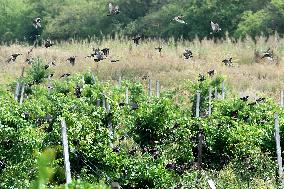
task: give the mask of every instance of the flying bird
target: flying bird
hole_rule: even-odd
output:
[[[119,61],[121,60],[115,59],[110,61],[112,62],[110,63],[114,63]]]
[[[183,55],[185,58],[186,59],[192,58],[193,56],[193,54],[191,50],[187,49],[185,49],[185,53],[184,51]]]
[[[210,70],[207,72],[210,77],[214,76],[215,74],[215,70],[213,69],[214,70]]]
[[[269,47],[268,50],[264,52],[261,58],[261,59],[266,58],[270,60],[273,60],[273,52]]]
[[[173,20],[182,24],[188,24],[183,20],[183,16],[181,15],[179,16],[175,16]]]
[[[135,37],[132,39],[136,45],[139,45],[139,41],[141,38],[141,36],[139,35],[136,37]]]
[[[227,66],[233,66],[232,58],[228,58],[230,59],[224,59],[222,62]]]
[[[215,22],[211,21],[211,26],[212,32],[210,32],[210,34],[217,33],[222,30],[220,29],[222,28],[220,28],[218,23],[213,23]]]
[[[112,3],[109,3],[109,14],[106,16],[112,16],[116,15],[120,13],[119,6],[118,5],[114,6],[113,7]]]
[[[101,51],[103,52],[104,56],[106,56],[106,58],[109,54],[109,50],[111,49],[107,48],[103,48]]]
[[[201,74],[199,74],[199,79],[197,80],[201,82],[206,80],[205,76]]]
[[[15,62],[18,56],[23,55],[19,53],[14,53],[16,54],[13,54],[9,57],[7,61],[8,63],[13,62]]]
[[[44,46],[46,47],[44,48],[48,48],[54,45],[55,44],[50,41],[52,40],[47,39],[45,42]]]
[[[65,73],[61,75],[60,78],[65,78],[70,76],[72,74],[70,73]]]
[[[72,56],[70,57],[66,60],[70,62],[69,63],[73,66],[74,66],[76,60],[76,56]]]
[[[159,50],[157,51],[161,53],[162,49],[162,47],[157,47],[156,46],[155,50]]]
[[[35,18],[33,21],[33,26],[37,29],[41,28],[41,18],[37,17],[39,18]]]

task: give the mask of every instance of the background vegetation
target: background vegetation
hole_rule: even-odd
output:
[[[254,36],[262,34],[268,35],[277,32],[282,35],[284,32],[284,28],[282,20],[284,19],[284,4],[282,0],[253,0],[249,1],[243,0],[214,0],[210,1],[204,0],[194,0],[190,1],[184,0],[114,0],[113,3],[119,5],[122,13],[115,17],[110,17],[106,16],[108,12],[108,1],[104,0],[88,1],[90,0],[81,0],[79,4],[76,0],[2,0],[0,4],[0,35],[2,41],[19,40],[30,40],[30,36],[36,32],[31,24],[33,19],[37,17],[42,18],[42,23],[43,27],[41,31],[43,37],[62,40],[72,38],[88,38],[93,36],[102,37],[108,34],[113,36],[117,33],[129,36],[140,34],[146,37],[162,37],[167,38],[171,37],[192,39],[198,36],[201,38],[210,37],[210,21],[218,22],[224,31],[214,37],[223,37],[228,30],[230,36],[237,38],[249,35]],[[184,15],[188,25],[183,25],[172,21],[173,17],[177,15]]]

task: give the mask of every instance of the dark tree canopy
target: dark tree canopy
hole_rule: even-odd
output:
[[[253,37],[261,34],[268,35],[278,32],[280,35],[284,33],[284,5],[283,0],[213,0],[209,1],[205,0],[131,0],[118,0],[111,2],[120,7],[120,14],[113,16],[107,16],[108,12],[108,2],[104,0],[98,0],[94,1],[86,0],[80,0],[80,4],[75,0],[1,0],[0,5],[0,36],[2,41],[21,40],[30,40],[32,36],[38,33],[42,34],[42,37],[63,40],[75,37],[78,38],[86,38],[94,36],[99,37],[118,34],[131,36],[139,34],[148,37],[162,37],[166,38],[170,37],[192,39],[197,36],[201,38],[210,37],[210,21],[218,22],[223,31],[215,37],[223,37],[227,31],[231,37],[240,38],[250,35]],[[37,17],[42,18],[42,28],[37,32],[32,24],[32,20]],[[187,25],[174,22],[173,18],[179,15],[183,15]]]

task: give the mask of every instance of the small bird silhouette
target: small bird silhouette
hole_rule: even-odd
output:
[[[162,47],[157,47],[156,46],[155,50],[159,50],[157,51],[161,53],[162,49]]]
[[[135,37],[132,39],[136,45],[139,45],[139,41],[141,38],[141,36],[139,35],[136,37]]]
[[[193,56],[193,54],[191,50],[187,49],[185,49],[185,53],[184,51],[183,55],[185,58],[186,59],[192,58]]]
[[[188,24],[183,20],[183,16],[181,15],[177,16],[175,16],[173,20],[182,24]]]
[[[273,52],[269,47],[268,50],[264,52],[261,58],[262,59],[266,58],[270,60],[273,60]]]
[[[35,18],[33,21],[33,26],[37,29],[41,28],[41,18],[37,17],[39,18]]]
[[[106,58],[109,54],[109,50],[111,49],[107,48],[103,48],[101,51],[103,52],[104,56],[106,56]]]
[[[111,63],[119,62],[121,60],[115,59],[111,60]]]
[[[45,42],[44,46],[46,47],[44,48],[48,48],[54,45],[55,44],[50,41],[52,40],[47,39]]]
[[[70,76],[72,74],[70,73],[65,73],[61,75],[60,78],[65,78]]]
[[[106,16],[114,16],[120,13],[119,6],[118,5],[114,6],[111,4],[113,3],[109,3],[109,14]]]
[[[205,76],[201,74],[199,74],[199,79],[197,80],[201,82],[206,80]]]
[[[15,62],[18,56],[23,55],[20,53],[14,53],[16,54],[12,54],[7,60],[8,63],[13,62]]]
[[[215,74],[215,70],[213,69],[214,70],[210,70],[207,72],[210,77],[214,76]]]
[[[248,101],[249,96],[244,96],[239,99],[245,102]]]
[[[66,60],[70,62],[69,63],[73,66],[75,65],[76,57],[77,56],[72,56],[70,57]]]
[[[222,62],[227,66],[233,66],[232,58],[228,58],[230,59],[224,59]]]
[[[213,21],[210,22],[211,24],[212,33],[211,31],[210,34],[219,33],[217,32],[221,31],[221,28],[220,28],[218,23],[214,23]]]

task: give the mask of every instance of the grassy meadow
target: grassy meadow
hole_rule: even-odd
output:
[[[182,90],[186,80],[197,80],[199,74],[205,74],[212,69],[226,77],[226,83],[235,94],[256,94],[261,93],[278,98],[278,94],[283,85],[284,79],[283,70],[284,40],[275,35],[268,38],[260,37],[255,40],[248,38],[242,41],[233,41],[229,38],[222,40],[216,41],[209,39],[188,41],[184,40],[175,41],[171,39],[167,41],[155,40],[142,40],[141,44],[136,46],[131,39],[121,38],[112,39],[106,38],[100,41],[95,40],[85,41],[72,41],[58,42],[53,46],[47,49],[41,46],[34,48],[30,57],[40,57],[44,59],[48,62],[55,61],[56,65],[49,68],[55,73],[53,78],[59,78],[61,74],[69,72],[73,74],[84,72],[90,70],[97,75],[99,79],[117,81],[120,75],[123,79],[137,80],[141,80],[142,76],[147,75],[154,80],[160,80],[162,88],[168,88]],[[32,47],[27,44],[22,43],[9,45],[2,44],[0,48],[0,60],[1,64],[0,83],[5,85],[11,82],[21,74],[22,67],[30,67],[25,61],[27,57],[27,52]],[[97,63],[90,58],[85,57],[91,53],[93,48],[104,48],[106,47],[110,48],[110,55],[104,60]],[[268,60],[256,61],[255,51],[262,52],[266,51],[269,47],[273,50],[274,54],[277,58],[273,63]],[[6,61],[12,53],[22,53],[14,63],[7,63]],[[185,49],[190,49],[193,53],[193,58],[186,61],[182,55]],[[228,67],[223,64],[222,60],[229,57],[233,58],[234,67]],[[73,67],[66,59],[73,55],[76,56],[76,63]],[[159,46],[163,47],[161,55],[155,48]],[[115,63],[111,63],[112,58],[121,60]]]

